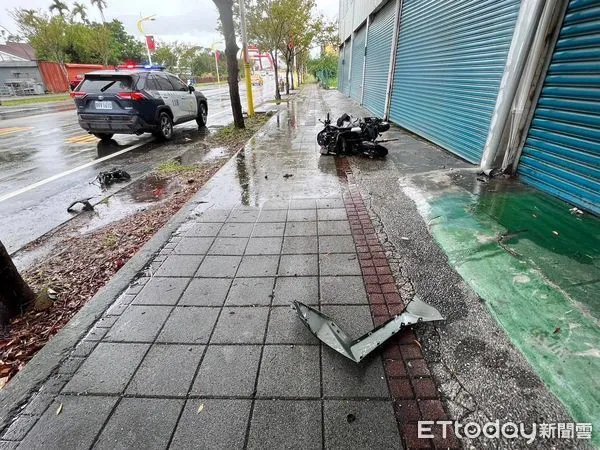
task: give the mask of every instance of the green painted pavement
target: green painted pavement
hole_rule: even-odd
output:
[[[525,189],[515,192],[495,192],[476,195],[453,187],[433,194],[405,184],[405,192],[416,201],[421,213],[428,222],[433,236],[447,255],[451,264],[485,302],[492,313],[553,393],[565,404],[576,422],[592,423],[594,429],[592,439],[595,446],[600,448],[600,220],[596,217],[569,212],[569,205],[539,192]]]

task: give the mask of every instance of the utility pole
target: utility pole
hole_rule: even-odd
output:
[[[240,19],[241,23],[242,43],[243,48],[244,70],[244,74],[247,92],[248,112],[248,116],[254,116],[254,110],[252,90],[249,56],[248,55],[248,46],[246,34],[245,9],[244,0],[240,0]]]
[[[144,37],[145,44],[147,52],[148,60],[149,65],[152,65],[151,54],[150,49],[148,45],[148,39],[144,31],[142,22],[150,20],[150,21],[154,21],[156,14],[149,16],[141,18],[137,21],[137,27],[140,32]]]

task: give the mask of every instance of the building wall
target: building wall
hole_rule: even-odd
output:
[[[22,78],[33,79],[42,83],[42,78],[36,63],[35,61],[0,61],[0,85],[4,84],[5,80],[12,79],[17,79]]]
[[[339,31],[340,43],[345,41],[358,26],[363,23],[372,12],[380,7],[387,0],[340,0],[339,25]]]

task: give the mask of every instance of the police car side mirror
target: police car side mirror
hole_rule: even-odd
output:
[[[188,87],[189,93],[191,93],[195,91],[195,88],[193,86],[189,85]]]

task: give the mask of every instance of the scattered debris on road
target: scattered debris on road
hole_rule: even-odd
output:
[[[79,203],[83,204],[81,211],[94,211],[94,206],[88,201],[93,197],[87,197],[89,198],[85,198],[76,200],[69,205],[67,209],[67,212],[76,212],[76,210],[72,207]]]
[[[294,301],[296,313],[305,325],[317,338],[337,352],[357,363],[361,361],[374,350],[405,327],[421,322],[445,320],[437,309],[415,297],[406,307],[402,313],[396,316],[353,341],[331,318],[317,310],[298,301]]]
[[[294,174],[292,174],[287,173],[283,175],[283,178],[287,179],[294,176],[292,175]]]
[[[130,174],[123,170],[115,168],[108,171],[101,171],[97,176],[92,183],[97,181],[101,187],[105,187],[109,186],[114,183],[118,182],[122,182],[129,181],[131,178]]]

